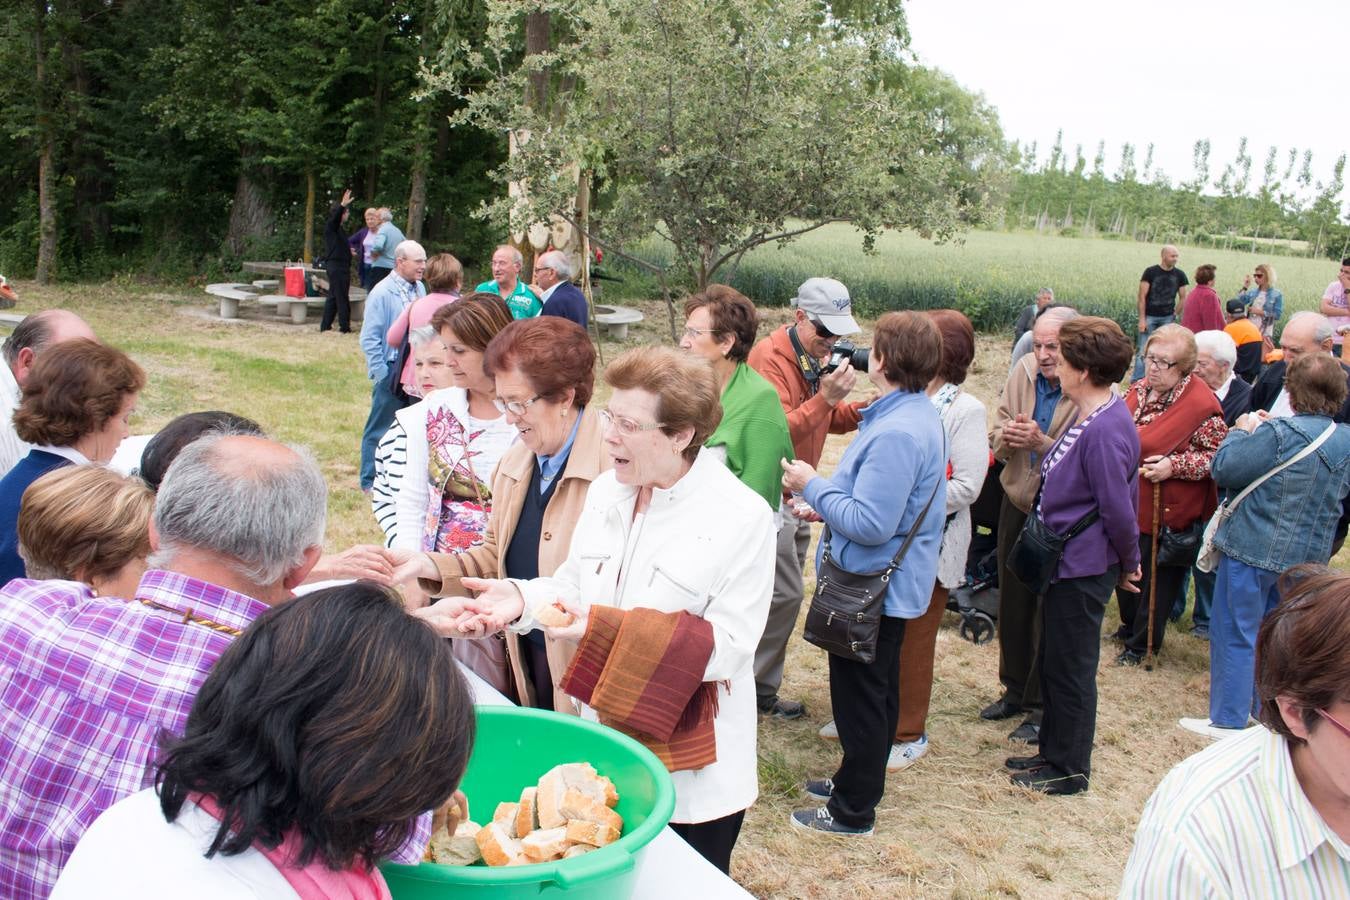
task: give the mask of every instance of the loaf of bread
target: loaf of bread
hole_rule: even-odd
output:
[[[522,856],[522,849],[519,841],[509,835],[503,825],[494,821],[478,831],[476,838],[476,843],[485,862],[491,866],[507,865]]]
[[[581,820],[571,820],[567,822],[565,833],[568,841],[574,843],[586,844],[596,847],[603,847],[619,839],[620,833],[610,826],[589,821]]]
[[[555,603],[550,603],[539,607],[534,612],[535,619],[541,626],[558,628],[570,626],[575,620],[574,616]]]

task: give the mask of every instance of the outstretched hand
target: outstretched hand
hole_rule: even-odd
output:
[[[394,566],[385,548],[374,545],[358,544],[337,554],[323,555],[305,580],[310,583],[320,581],[346,579],[365,579],[388,585],[394,583]]]

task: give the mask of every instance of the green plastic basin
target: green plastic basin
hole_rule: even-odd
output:
[[[667,824],[674,808],[674,790],[668,773],[655,755],[633,739],[604,726],[551,712],[507,706],[477,706],[477,738],[461,788],[468,797],[472,819],[482,825],[489,821],[499,801],[517,802],[523,788],[535,784],[542,775],[559,763],[587,762],[613,781],[620,797],[616,810],[624,820],[623,836],[613,844],[576,858],[525,866],[508,867],[383,864],[381,868],[395,900],[441,900],[465,897],[492,897],[496,900],[562,897],[608,900],[633,896],[639,855]]]

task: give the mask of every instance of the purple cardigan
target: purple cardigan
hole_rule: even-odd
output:
[[[1082,433],[1044,481],[1040,504],[1042,521],[1059,534],[1064,534],[1086,513],[1097,507],[1100,517],[1066,545],[1056,575],[1056,580],[1099,575],[1118,562],[1124,572],[1132,572],[1140,565],[1139,534],[1137,516],[1139,441],[1135,423],[1125,403],[1117,397]]]

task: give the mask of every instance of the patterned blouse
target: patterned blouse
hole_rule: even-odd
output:
[[[1215,453],[1228,431],[1221,414],[1215,413],[1209,417],[1194,431],[1186,448],[1167,455],[1173,467],[1172,478],[1187,481],[1199,481],[1210,477],[1210,467]],[[1133,416],[1136,426],[1141,427],[1150,423],[1166,410],[1180,395],[1194,376],[1186,375],[1170,391],[1153,401],[1148,401],[1149,390],[1145,378],[1137,382],[1129,389],[1135,392],[1136,406]]]

